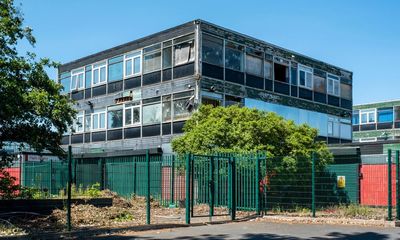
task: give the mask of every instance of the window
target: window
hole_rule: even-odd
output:
[[[191,111],[193,106],[193,102],[194,96],[193,97],[194,92],[192,91],[188,91],[190,92],[186,92],[178,93],[174,94],[173,107],[173,119],[175,120],[184,119],[190,116]]]
[[[339,77],[336,76],[331,74],[327,74],[327,93],[331,95],[340,96],[339,87],[340,84]]]
[[[368,110],[360,110],[361,120],[361,124],[365,124],[374,123],[376,122],[375,115],[375,109],[370,109]]]
[[[163,49],[163,69],[170,68],[172,65],[172,48],[170,47],[168,47]]]
[[[226,43],[225,52],[225,67],[234,70],[243,72],[243,47],[239,45],[229,42]]]
[[[161,44],[159,43],[143,49],[143,73],[147,73],[160,70],[161,68]]]
[[[206,34],[203,35],[202,48],[202,58],[204,62],[215,65],[219,66],[223,66],[223,40],[218,38],[216,38]]]
[[[311,89],[313,89],[313,69],[309,67],[304,66],[299,64],[298,67],[299,82],[298,84],[299,86]]]
[[[394,109],[394,117],[395,121],[400,121],[400,106],[395,106]]]
[[[89,88],[91,87],[92,75],[92,65],[89,65],[85,67],[85,88]]]
[[[130,53],[124,56],[124,65],[125,69],[124,74],[125,77],[128,77],[140,74],[141,72],[141,51],[135,51],[137,52]]]
[[[73,128],[76,133],[80,133],[84,131],[84,125],[83,127],[84,121],[84,116],[83,112],[79,112],[77,115],[76,119],[73,124]]]
[[[90,132],[91,128],[91,116],[92,115],[88,114],[86,116],[85,114],[84,121],[84,131],[86,132]]]
[[[288,83],[289,81],[289,70],[288,66],[282,65],[283,64],[274,63],[274,80],[277,81]]]
[[[79,69],[75,70],[72,71],[71,90],[76,90],[85,88],[84,87],[85,76],[84,78],[85,73],[84,68]]]
[[[272,63],[269,61],[264,61],[264,77],[267,79],[272,79]]]
[[[109,82],[121,80],[123,79],[123,56],[119,56],[108,60],[108,80]]]
[[[225,95],[225,106],[227,107],[232,105],[236,105],[243,106],[243,100],[242,98],[233,96]]]
[[[346,99],[351,100],[352,98],[352,86],[347,84],[341,83],[341,90],[340,88],[341,97]]]
[[[159,97],[156,98],[143,100],[142,114],[143,116],[143,125],[156,124],[160,123],[162,119],[162,111],[160,99]]]
[[[340,136],[340,126],[339,119],[331,117],[329,117],[328,120],[328,132],[327,130],[328,136],[335,137],[339,138]]]
[[[246,72],[253,75],[259,76],[263,76],[263,65],[262,67],[263,60],[260,58],[250,55],[246,55]]]
[[[380,123],[389,122],[393,122],[393,108],[379,108],[381,109],[377,109],[378,122]]]
[[[174,66],[176,66],[188,63],[194,61],[195,57],[194,42],[194,40],[191,40],[191,41],[178,44],[174,46]]]
[[[95,64],[93,65],[92,72],[92,85],[98,85],[106,82],[106,62],[100,62],[102,63]]]
[[[360,123],[360,119],[359,112],[360,111],[357,110],[353,111],[352,117],[352,121],[353,125],[359,125]]]
[[[121,105],[116,106],[108,107],[108,112],[107,116],[108,116],[107,122],[108,126],[108,129],[118,128],[122,127],[123,123],[123,106]]]
[[[63,90],[60,92],[63,94],[69,93],[70,92],[71,82],[71,77],[69,73],[63,73],[65,74],[61,74],[60,78],[61,78],[60,80],[60,84],[63,86]]]
[[[172,101],[171,95],[166,95],[168,96],[163,96],[162,109],[162,114],[163,122],[169,121],[171,120],[172,112],[172,108],[171,99]]]
[[[140,117],[141,113],[140,108],[140,102],[135,102],[133,103],[125,104],[125,120],[124,122],[125,126],[131,125],[135,125],[140,124]]]
[[[313,77],[314,91],[322,93],[326,93],[326,82],[325,78],[315,75]]]
[[[92,130],[98,130],[105,129],[105,123],[106,119],[105,118],[106,114],[105,109],[95,109],[91,115],[92,121]]]

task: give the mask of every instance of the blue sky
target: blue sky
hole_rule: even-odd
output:
[[[148,0],[140,1],[96,0],[40,1],[20,0],[25,18],[25,24],[33,28],[37,41],[36,49],[32,49],[21,43],[21,50],[32,50],[42,57],[49,57],[57,62],[65,63],[108,48],[199,18],[309,56],[338,66],[353,71],[354,75],[353,94],[355,104],[393,99],[400,99],[399,91],[400,87],[400,1],[392,0],[379,1],[363,0],[348,1],[344,0],[260,1],[251,0],[241,1],[222,1],[212,0],[190,1],[154,1]],[[51,77],[56,78],[56,71],[48,71]]]

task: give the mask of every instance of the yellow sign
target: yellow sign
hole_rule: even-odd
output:
[[[345,176],[337,176],[337,187],[340,188],[345,188],[346,183]]]

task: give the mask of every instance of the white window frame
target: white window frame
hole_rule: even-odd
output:
[[[81,68],[72,70],[71,73],[70,87],[70,91],[79,90],[84,89],[85,87],[85,68],[83,67]],[[82,87],[79,87],[79,83],[78,78],[79,80],[79,75],[82,75],[83,82]],[[76,77],[76,79],[75,86],[72,86],[74,77]]]
[[[376,109],[362,109],[361,111],[360,109],[359,115],[360,121],[360,125],[371,124],[375,124],[377,121],[377,113]],[[362,122],[362,116],[363,114],[367,114],[367,122],[365,123]],[[372,113],[374,113],[374,121],[372,122],[369,121],[369,115]]]
[[[107,127],[107,112],[105,108],[103,109],[97,109],[92,113],[91,114],[91,131],[101,131],[106,129]],[[105,120],[104,128],[101,128],[100,125],[100,114],[102,114],[103,112],[105,117],[104,122]],[[98,120],[98,128],[94,129],[93,125],[94,125],[93,123],[94,119],[94,115],[99,115]]]
[[[107,83],[108,73],[107,60],[105,60],[92,64],[92,74],[91,78],[92,87],[102,85]],[[103,67],[105,68],[105,79],[104,81],[100,81],[100,72]],[[98,83],[94,83],[94,71],[97,70],[98,70],[99,74],[98,73],[99,81]],[[96,67],[95,66],[95,65],[100,65]]]
[[[136,126],[141,125],[142,121],[142,106],[140,101],[138,105],[134,105],[132,106],[126,107],[127,104],[131,104],[130,103],[126,103],[124,104],[123,113],[123,126]],[[130,109],[130,111],[133,118],[133,109],[136,109],[134,108],[139,108],[140,117],[139,118],[139,122],[128,124],[126,124],[126,110]]]
[[[303,87],[301,88],[313,89],[313,68],[309,67],[304,65],[298,64],[298,86]],[[300,73],[302,70],[305,74],[305,80],[304,84],[306,85],[301,85],[300,82]],[[307,74],[309,74],[311,75],[311,79],[310,86],[307,86]]]
[[[83,133],[84,131],[84,121],[85,119],[84,115],[84,111],[80,111],[76,116],[76,120],[75,118],[73,125],[74,131],[76,133]],[[80,117],[82,119],[81,122],[80,130],[78,130],[78,121]]]
[[[375,137],[370,137],[368,138],[359,138],[359,142],[376,142],[377,140],[377,138]]]
[[[124,78],[127,78],[140,75],[142,74],[143,62],[143,54],[142,50],[137,50],[124,54],[123,67],[123,74]],[[134,72],[134,60],[137,58],[139,58],[140,64],[139,72],[137,73]],[[126,72],[126,62],[128,61],[131,60],[132,74],[127,75]],[[132,55],[130,54],[134,54],[134,56],[127,57],[127,55]],[[138,55],[135,54],[138,53]]]
[[[327,94],[340,97],[340,78],[338,76],[331,74],[328,73],[327,76]],[[329,82],[332,81],[332,85],[333,89],[330,90],[329,87]],[[337,85],[338,92],[337,93],[333,92],[335,91],[335,87],[336,83]]]

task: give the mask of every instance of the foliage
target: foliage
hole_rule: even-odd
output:
[[[33,47],[36,41],[32,33],[32,29],[23,25],[24,18],[19,8],[16,7],[13,0],[0,0],[0,121],[0,174],[3,173],[2,179],[5,177],[3,169],[12,159],[3,149],[5,143],[13,142],[21,145],[26,144],[40,152],[46,149],[57,155],[64,154],[59,145],[62,135],[71,124],[76,112],[72,109],[71,102],[67,96],[60,94],[62,86],[49,78],[45,70],[47,68],[53,68],[58,65],[49,59],[45,58],[37,59],[35,54],[28,52],[24,54],[19,53],[17,47],[22,41],[26,41]],[[3,184],[10,180],[2,180]],[[1,186],[1,190],[4,190],[5,186]]]
[[[9,172],[4,171],[0,171],[0,199],[10,199],[14,198],[17,194],[18,188],[19,190],[19,185],[15,183],[16,179],[15,177],[11,176]]]

